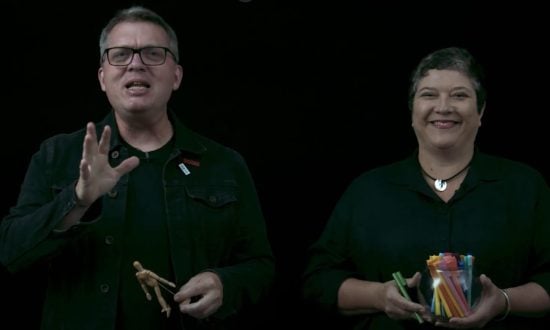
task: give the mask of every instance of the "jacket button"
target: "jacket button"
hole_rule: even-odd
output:
[[[110,288],[108,284],[101,284],[100,287],[100,291],[103,293],[108,293],[110,289]]]
[[[112,190],[108,192],[108,196],[111,198],[116,198],[118,194],[118,191],[116,190]]]
[[[119,156],[119,151],[117,150],[113,151],[111,153],[111,158],[113,159],[117,159]]]
[[[110,235],[106,235],[108,236],[105,236],[105,244],[110,245],[112,245],[114,242],[114,237]]]

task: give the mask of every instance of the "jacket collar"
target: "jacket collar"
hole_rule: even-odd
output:
[[[200,155],[207,151],[206,146],[199,140],[197,135],[180,122],[176,115],[172,110],[168,110],[168,114],[174,130],[175,148],[182,151]],[[96,125],[97,136],[100,136],[105,125],[110,125],[112,132],[110,143],[110,150],[117,149],[122,146],[122,139],[120,136],[118,128],[114,114],[114,110],[111,110],[103,119],[103,120]]]

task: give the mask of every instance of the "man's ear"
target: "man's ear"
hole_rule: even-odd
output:
[[[98,79],[100,84],[101,90],[105,92],[105,86],[103,78],[104,72],[102,67],[99,67],[98,72]]]

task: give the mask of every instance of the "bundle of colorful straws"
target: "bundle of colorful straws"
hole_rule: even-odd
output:
[[[430,256],[426,262],[432,279],[432,284],[433,294],[431,304],[431,311],[437,317],[445,318],[458,317],[463,317],[470,314],[472,305],[472,282],[474,257],[470,255],[462,255],[447,252]]]

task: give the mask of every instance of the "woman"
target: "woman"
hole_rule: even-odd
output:
[[[397,270],[407,277],[408,287],[417,286],[429,255],[447,251],[473,255],[482,290],[480,299],[469,316],[452,318],[446,322],[434,321],[436,325],[454,328],[496,327],[509,328],[532,320],[517,315],[539,315],[550,310],[550,223],[550,190],[539,173],[526,165],[482,153],[476,149],[475,140],[485,108],[485,91],[483,87],[481,69],[468,51],[458,48],[445,48],[430,54],[421,61],[413,74],[409,97],[413,127],[418,143],[418,149],[410,158],[365,173],[353,182],[339,201],[321,237],[311,248],[305,275],[304,291],[306,299],[320,305],[347,314],[364,315],[354,327],[373,329],[404,329],[418,325],[415,312],[432,323],[428,307],[403,298],[391,276]],[[426,321],[424,327],[432,327]]]

